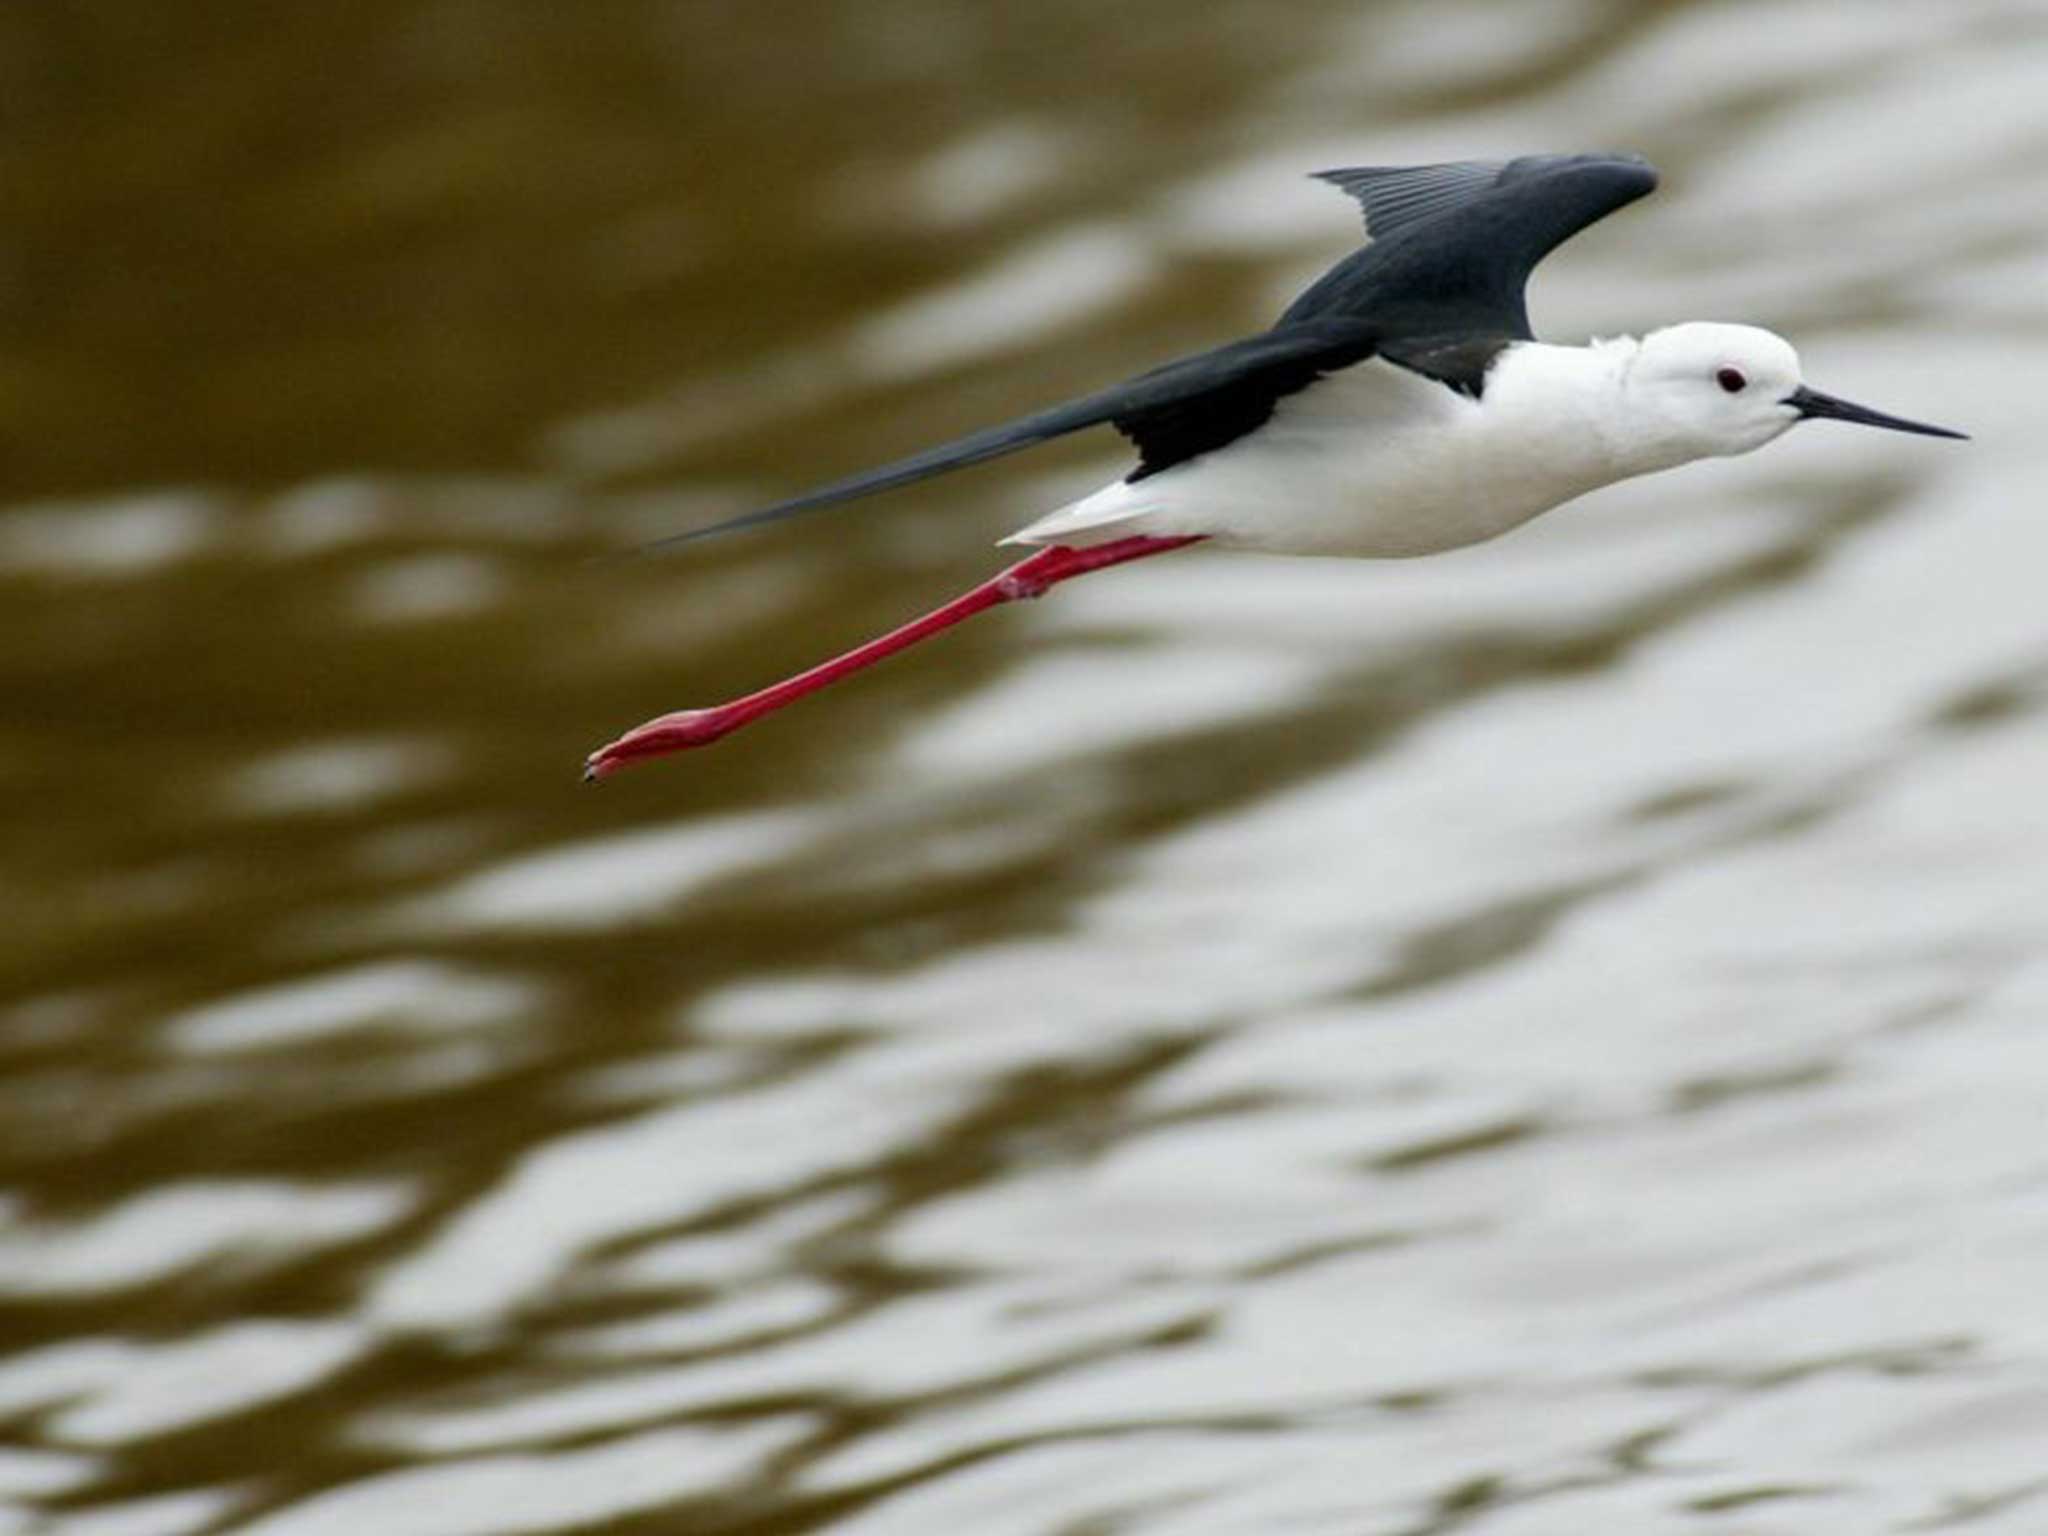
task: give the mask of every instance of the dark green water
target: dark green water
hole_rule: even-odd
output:
[[[11,809],[0,867],[0,1536],[453,1536],[555,1531],[1177,1536],[1235,1533],[2036,1531],[2048,1517],[2048,1154],[2048,686],[2039,355],[2048,327],[2048,24],[2033,4],[1043,6],[395,3],[286,8],[52,3],[0,12],[0,781]],[[590,559],[1256,328],[1354,236],[1351,208],[1299,174],[1331,164],[1602,145],[1649,153],[1665,190],[1563,252],[1534,292],[1538,328],[1560,340],[1710,316],[1785,330],[1820,388],[1971,429],[1967,447],[1811,426],[1762,454],[1615,489],[1486,549],[1400,566],[1175,555],[1006,611],[700,756],[580,790],[582,753],[645,715],[750,689],[985,576],[999,534],[1121,468],[1115,440],[1086,441],[666,563]]]

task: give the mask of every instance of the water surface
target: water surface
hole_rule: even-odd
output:
[[[2048,526],[2037,503],[2048,196],[2048,25],[2029,3],[1071,6],[365,4],[281,13],[226,1],[163,13],[52,5],[0,18],[0,193],[14,213],[0,271],[5,846],[0,937],[0,1531],[69,1536],[456,1536],[551,1531],[1159,1536],[1400,1533],[2038,1531],[2048,1519],[2048,816]],[[1614,489],[1494,545],[1411,565],[1187,554],[1122,570],[980,623],[701,756],[579,791],[581,754],[644,715],[754,687],[984,576],[1000,532],[1119,468],[1118,443],[1091,439],[664,564],[593,557],[1256,328],[1355,236],[1352,209],[1299,174],[1327,165],[1600,145],[1650,154],[1666,189],[1570,247],[1533,292],[1538,327],[1563,340],[1700,315],[1787,330],[1821,388],[1972,430],[1967,447],[1813,425],[1761,455]]]

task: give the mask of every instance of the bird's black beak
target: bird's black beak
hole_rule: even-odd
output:
[[[1882,413],[1800,385],[1783,402],[1794,408],[1800,418],[1828,418],[1916,434],[1967,440],[1965,433]]]

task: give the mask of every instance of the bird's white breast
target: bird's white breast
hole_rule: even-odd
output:
[[[1203,534],[1225,545],[1285,553],[1394,557],[1423,555],[1488,539],[1622,474],[1602,428],[1619,367],[1614,347],[1571,348],[1527,343],[1511,346],[1493,363],[1480,401],[1380,359],[1344,369],[1279,402],[1269,422],[1225,447],[1136,482],[1117,482],[1014,535],[1018,543],[1076,543],[1135,534]]]

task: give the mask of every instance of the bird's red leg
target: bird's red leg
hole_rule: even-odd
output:
[[[856,648],[766,688],[719,705],[667,714],[646,722],[590,755],[585,764],[585,781],[605,778],[636,762],[711,743],[746,724],[994,606],[1023,598],[1035,598],[1062,581],[1099,569],[1199,542],[1199,535],[1170,537],[1133,536],[1089,547],[1052,546],[1041,550],[934,610]]]

